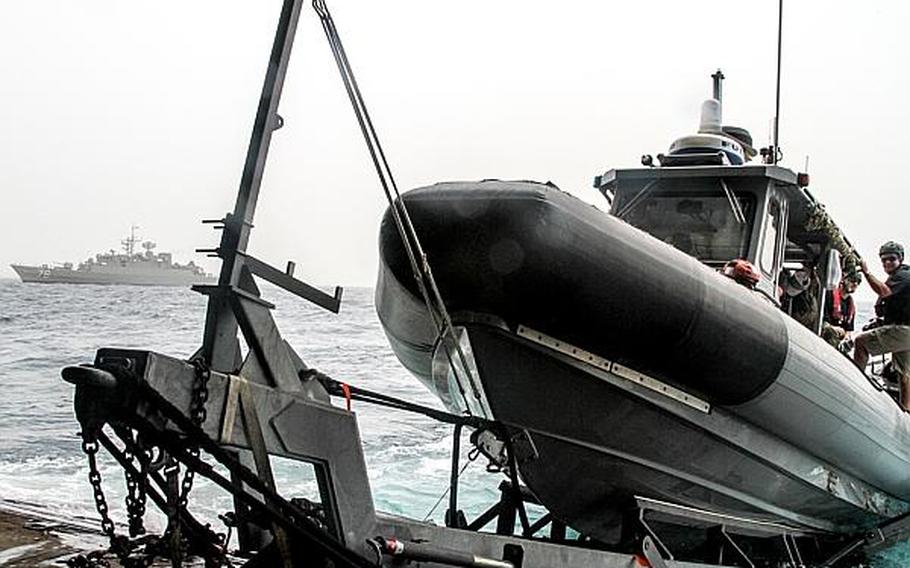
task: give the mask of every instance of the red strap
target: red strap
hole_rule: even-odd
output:
[[[350,386],[346,383],[341,383],[341,387],[345,397],[346,401],[346,407],[347,411],[351,411],[351,393]]]
[[[841,305],[842,301],[842,296],[841,289],[839,286],[833,290],[832,315],[834,320],[835,320],[839,323],[842,321],[843,317]]]

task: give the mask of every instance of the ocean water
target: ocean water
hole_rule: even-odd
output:
[[[72,404],[73,389],[59,377],[62,366],[90,362],[99,347],[145,348],[178,357],[188,357],[201,343],[206,298],[183,288],[27,284],[0,279],[0,503],[26,503],[65,519],[97,520]],[[264,287],[263,296],[277,305],[274,315],[283,336],[308,364],[339,380],[438,409],[440,403],[401,367],[388,346],[373,307],[372,289],[346,288],[341,313],[334,315],[273,287]],[[453,428],[421,416],[355,402],[375,504],[378,510],[442,523],[446,501],[436,506],[448,485]],[[483,459],[467,463],[468,442],[462,443],[462,464],[467,464],[459,490],[459,505],[471,519],[497,500],[500,476],[486,472]],[[307,468],[289,460],[273,460],[277,486],[285,495],[316,496],[316,484]],[[231,509],[227,495],[198,477],[191,496],[191,510],[220,531],[217,514]],[[114,521],[125,523],[123,475],[110,458],[101,456],[101,472]],[[910,566],[910,545],[892,549],[874,561],[876,568]],[[150,513],[146,525],[160,531],[164,523],[163,516]],[[862,317],[870,306],[860,305]]]
[[[72,408],[73,388],[60,378],[60,370],[67,365],[91,362],[98,347],[117,347],[147,349],[178,357],[188,357],[201,343],[206,298],[185,288],[27,284],[6,280],[0,284],[0,500],[36,505],[65,518],[97,518],[86,474],[86,459],[80,448],[79,427]],[[389,348],[374,311],[371,288],[346,288],[340,314],[334,315],[275,288],[266,288],[263,295],[278,306],[273,314],[283,335],[307,364],[348,383],[437,408],[442,405],[400,366]],[[419,415],[352,402],[358,418],[376,506],[381,511],[442,522],[446,502],[433,508],[448,486],[453,428]],[[478,460],[467,465],[459,491],[461,505],[471,519],[496,500],[500,478],[485,473],[485,464]],[[315,497],[317,487],[308,468],[290,460],[273,459],[277,486],[284,494]],[[191,510],[218,528],[217,514],[230,509],[230,499],[219,489],[198,478],[191,495]],[[100,460],[105,489],[115,522],[125,522],[123,476],[110,457]],[[164,517],[152,515],[147,525],[161,529]],[[462,463],[466,463],[469,444],[464,439]]]

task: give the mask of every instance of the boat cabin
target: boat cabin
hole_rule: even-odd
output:
[[[662,165],[631,169],[614,169],[596,178],[595,185],[611,203],[611,214],[718,270],[722,270],[731,260],[742,259],[750,262],[759,277],[753,288],[816,333],[821,333],[825,291],[838,285],[845,260],[855,264],[855,252],[825,211],[805,187],[809,177],[779,166],[767,164],[745,165],[728,164],[725,156],[717,152],[715,164],[691,165],[694,155],[688,155],[681,166],[673,157],[659,156]],[[791,294],[808,294],[795,312]]]
[[[610,202],[611,214],[648,233],[713,268],[727,272],[729,268],[745,271],[744,278],[739,278],[817,334],[822,334],[826,292],[839,286],[843,272],[854,272],[859,256],[817,200],[807,191],[809,176],[775,165],[779,149],[773,145],[758,152],[753,148],[751,135],[743,128],[722,124],[722,73],[719,69],[713,76],[713,96],[702,104],[698,133],[680,137],[671,144],[667,155],[659,154],[656,161],[648,155],[642,157],[643,168],[611,170],[595,179],[594,185]],[[763,161],[750,165],[749,161],[760,153]]]

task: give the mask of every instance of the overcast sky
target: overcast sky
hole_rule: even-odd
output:
[[[757,145],[766,145],[774,108],[777,2],[660,1],[596,2],[334,0],[329,4],[401,189],[448,180],[495,178],[549,180],[586,201],[601,203],[591,184],[593,176],[613,167],[634,167],[643,153],[665,152],[672,139],[696,129],[700,102],[710,94],[710,73],[724,69],[724,122],[750,128]],[[8,264],[77,261],[117,246],[132,224],[180,261],[199,260],[193,249],[217,245],[218,235],[199,220],[219,217],[232,209],[281,2],[276,0],[139,1],[6,0],[0,9],[0,277],[15,277]],[[851,2],[791,0],[785,7],[781,137],[785,166],[802,171],[808,154],[813,193],[822,200],[863,254],[873,259],[879,243],[890,238],[910,242],[910,169],[903,166],[910,147],[910,36],[906,29],[910,4],[899,1]],[[385,205],[318,20],[307,2],[300,22],[280,111],[287,124],[273,139],[250,246],[251,253],[278,266],[295,259],[299,277],[316,284],[373,285],[376,271],[378,222]]]

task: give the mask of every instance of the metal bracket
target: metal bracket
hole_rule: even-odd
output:
[[[322,291],[299,280],[285,272],[281,271],[262,261],[244,252],[237,251],[238,256],[242,257],[244,262],[253,274],[262,278],[280,287],[285,290],[320,306],[334,313],[339,313],[343,288],[339,286],[335,286],[334,296],[330,296]]]
[[[243,380],[236,381],[232,380],[230,386],[239,385],[239,403],[241,411],[245,437],[251,449],[258,476],[270,489],[275,490],[276,488],[267,448],[263,435],[261,423],[256,408],[256,404],[248,382]],[[272,533],[280,554],[284,568],[293,568],[292,559],[287,532],[276,523],[272,523]]]
[[[725,526],[721,525],[719,532],[725,540],[740,556],[749,566],[750,568],[754,568],[755,566],[751,560],[742,549],[738,546],[729,533],[727,533]]]
[[[720,184],[733,212],[735,220],[740,224],[746,224],[746,221],[744,213],[738,201],[733,193],[728,186],[723,178],[720,178]]]
[[[660,553],[654,545],[655,541],[667,554],[670,560],[674,559],[672,553],[669,549],[659,538],[656,533],[647,523],[644,518],[646,509],[639,509],[638,521],[640,525],[648,534],[643,537],[642,544],[642,549],[645,556],[649,561],[653,568],[666,568],[667,565]]]
[[[639,203],[660,181],[659,179],[655,179],[646,184],[632,199],[627,202],[624,206],[615,216],[620,219],[623,219],[632,209],[636,207]]]
[[[794,536],[789,534],[782,535],[785,549],[791,563],[791,565],[799,567],[804,566],[801,555],[800,553]]]
[[[649,564],[653,568],[669,568],[669,565],[659,552],[656,547],[650,536],[645,536],[642,542],[642,551]]]

